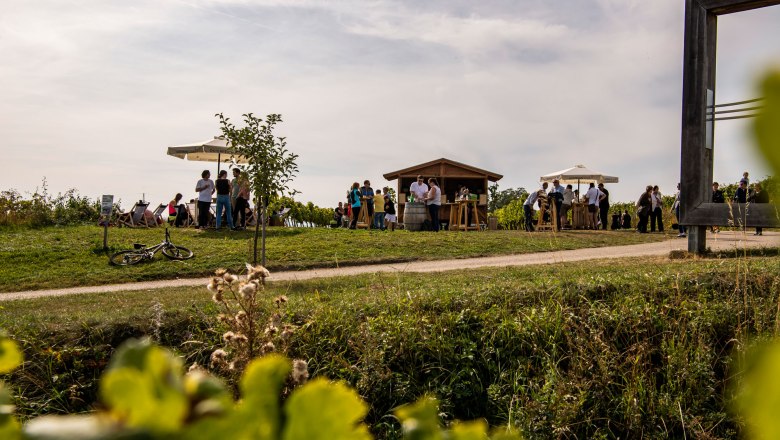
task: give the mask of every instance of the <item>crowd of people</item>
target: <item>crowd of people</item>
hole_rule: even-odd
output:
[[[194,219],[185,204],[181,203],[183,196],[180,192],[168,203],[168,218],[170,223],[178,227],[196,221],[199,229],[204,229],[214,222],[217,231],[221,229],[224,221],[230,230],[238,230],[245,229],[247,220],[247,211],[249,211],[250,189],[248,174],[235,167],[232,171],[233,178],[229,181],[227,170],[221,170],[218,175],[216,181],[212,180],[210,170],[204,170],[201,174],[201,179],[196,182],[195,190],[198,194],[197,199],[191,199],[190,203],[197,203],[197,219]],[[211,204],[216,201],[216,216],[211,211]]]
[[[210,170],[204,170],[195,187],[198,197],[189,201],[197,204],[197,226],[204,229],[213,222],[219,231],[225,222],[230,230],[240,230],[246,227],[250,196],[250,187],[247,173],[234,167],[233,178],[229,180],[227,170],[221,170],[215,182],[211,178]],[[570,185],[562,186],[557,178],[550,189],[548,182],[544,182],[539,190],[530,192],[523,205],[526,231],[534,231],[534,204],[542,205],[542,198],[550,204],[554,204],[559,217],[557,224],[558,230],[572,228],[570,216],[574,202],[587,204],[586,229],[607,229],[610,206],[609,192],[602,183],[591,183],[583,196]],[[393,191],[386,187],[374,191],[369,180],[365,180],[362,186],[357,182],[353,183],[347,194],[346,203],[340,201],[334,211],[334,225],[352,229],[357,227],[361,211],[365,210],[369,229],[394,231],[397,223],[396,204]],[[636,203],[637,231],[641,233],[664,232],[663,211],[663,196],[658,185],[648,185]],[[409,203],[425,203],[430,219],[430,230],[438,231],[442,228],[439,216],[442,191],[435,176],[426,181],[420,174],[409,188]],[[740,180],[733,199],[734,203],[768,203],[769,196],[759,183],[750,186],[749,173],[745,172]],[[195,220],[185,205],[181,202],[183,195],[179,192],[168,204],[169,221],[177,227]],[[632,218],[628,211],[612,215],[612,229],[631,229]],[[711,203],[726,203],[726,198],[717,181],[712,184]],[[680,183],[677,189],[671,209],[676,218],[680,220]],[[462,185],[457,194],[459,198],[469,198],[469,189]],[[686,226],[678,225],[678,237],[685,237],[687,233]],[[216,216],[211,211],[211,205],[215,200]],[[755,235],[762,235],[762,228],[756,228]],[[718,234],[719,228],[712,225],[711,231]]]
[[[397,220],[395,201],[389,188],[385,187],[374,191],[369,180],[365,180],[362,187],[358,182],[354,182],[348,191],[346,204],[340,201],[334,211],[334,219],[336,225],[356,230],[361,211],[366,210],[369,221],[368,229],[395,231]]]
[[[558,214],[557,230],[572,228],[572,223],[569,219],[569,212],[573,213],[573,203],[587,203],[587,224],[583,226],[587,229],[607,229],[607,220],[610,206],[609,197],[609,191],[605,188],[603,183],[596,184],[591,182],[587,191],[581,199],[578,190],[573,190],[571,183],[565,187],[561,185],[559,180],[555,179],[548,194],[547,190],[550,184],[544,182],[541,189],[529,194],[523,205],[525,222],[525,230],[530,232],[534,231],[534,204],[542,205],[542,198],[546,198],[551,204],[555,204],[555,210]]]
[[[587,218],[584,229],[607,229],[610,208],[609,191],[601,184],[590,183],[587,191],[581,199],[578,190],[573,190],[572,185],[562,186],[558,180],[553,180],[551,189],[546,181],[539,190],[530,193],[523,204],[526,231],[534,231],[534,205],[542,205],[544,199],[554,205],[559,216],[558,230],[572,227],[568,216],[574,203],[587,204]],[[648,185],[635,204],[637,219],[636,230],[640,233],[664,232],[663,212],[664,214],[663,196],[658,185]],[[769,194],[757,183],[751,186],[749,180],[749,172],[744,172],[733,199],[734,203],[769,203]],[[632,218],[627,209],[612,215],[612,229],[632,229]],[[713,182],[711,203],[725,203],[725,197],[717,182]],[[678,184],[671,211],[679,222],[680,216],[680,184]],[[677,225],[679,237],[687,237],[687,228],[683,225]],[[762,235],[762,228],[758,227],[754,235]],[[715,233],[719,233],[719,227],[714,226],[710,229]]]

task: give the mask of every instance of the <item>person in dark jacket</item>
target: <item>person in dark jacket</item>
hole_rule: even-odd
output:
[[[605,188],[603,183],[599,183],[598,188],[604,195],[604,197],[599,199],[599,212],[601,224],[603,230],[607,230],[608,216],[610,206],[609,197],[609,191]]]
[[[364,181],[364,186],[360,188],[360,193],[361,197],[366,201],[362,207],[362,209],[367,209],[369,222],[367,229],[371,229],[373,221],[374,215],[374,190],[371,188],[369,179]]]
[[[712,187],[712,192],[711,203],[725,203],[725,197],[722,190],[719,189],[719,182],[713,182]],[[719,233],[719,226],[711,226],[711,232],[715,233]]]
[[[627,210],[624,210],[622,217],[621,225],[622,229],[631,229],[632,227],[632,218],[628,212]]]
[[[734,197],[734,201],[738,203],[743,203],[741,204],[747,203],[748,195],[748,187],[746,183],[742,181],[737,189]]]
[[[651,195],[653,188],[652,186],[648,185],[645,191],[638,200],[636,205],[637,209],[637,213],[639,218],[637,229],[640,233],[648,233],[647,229],[650,212],[652,208],[652,204]]]
[[[751,201],[753,203],[769,203],[769,195],[764,189],[763,191],[760,183],[757,183],[754,185],[755,191],[752,196]],[[762,227],[756,227],[756,231],[755,231],[754,235],[763,235]]]

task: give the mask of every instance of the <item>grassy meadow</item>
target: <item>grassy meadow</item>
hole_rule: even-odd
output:
[[[195,252],[195,258],[185,261],[169,261],[159,252],[154,261],[128,267],[115,267],[108,264],[108,255],[119,250],[132,248],[133,243],[156,244],[164,239],[163,229],[143,229],[111,228],[109,232],[109,252],[102,250],[103,230],[92,225],[38,228],[0,228],[0,292],[106,284],[148,280],[206,276],[219,266],[238,271],[246,261],[251,261],[253,231],[228,232],[202,231],[191,229],[171,229],[172,241]],[[350,265],[502,255],[641,243],[662,240],[666,236],[659,234],[639,234],[629,231],[584,231],[553,233],[529,233],[518,231],[411,233],[404,231],[387,232],[320,228],[270,228],[267,240],[267,264],[270,270],[292,270]]]
[[[309,360],[310,374],[348,381],[371,406],[368,421],[379,438],[396,438],[399,433],[391,409],[429,393],[440,398],[446,420],[484,418],[493,426],[512,426],[531,438],[739,438],[743,422],[729,410],[733,386],[741,378],[736,363],[753,343],[777,334],[780,297],[780,260],[776,249],[689,259],[647,258],[511,268],[470,269],[436,274],[381,274],[270,284],[267,296],[288,295],[287,317],[299,327],[288,354]],[[205,288],[177,288],[106,294],[94,294],[1,303],[0,325],[22,344],[29,363],[6,379],[22,415],[86,411],[96,399],[95,381],[113,350],[127,337],[150,336],[179,353],[187,363],[206,364],[209,355],[219,344],[222,329],[215,323],[216,311]]]

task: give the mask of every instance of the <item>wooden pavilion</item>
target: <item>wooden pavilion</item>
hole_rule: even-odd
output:
[[[466,186],[471,194],[477,196],[477,203],[480,219],[486,219],[487,213],[487,198],[489,182],[495,182],[501,179],[502,175],[445,158],[435,160],[384,174],[383,177],[388,181],[397,180],[398,216],[400,222],[403,217],[403,211],[410,192],[410,185],[416,180],[418,175],[423,175],[427,183],[427,178],[436,177],[442,191],[442,201],[440,217],[444,223],[450,218],[450,211],[456,208],[455,201],[457,192],[461,185]]]

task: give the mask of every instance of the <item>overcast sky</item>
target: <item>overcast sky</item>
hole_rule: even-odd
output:
[[[127,207],[144,194],[151,203],[167,202],[177,191],[192,199],[200,171],[216,164],[183,161],[166,155],[166,147],[209,139],[220,132],[215,113],[222,112],[238,122],[244,112],[283,114],[278,134],[287,137],[288,147],[299,155],[298,199],[329,207],[342,200],[349,183],[369,178],[376,188],[386,184],[381,174],[444,156],[505,175],[500,187],[537,187],[540,175],[579,164],[620,177],[622,183],[608,186],[616,200],[635,200],[646,184],[657,184],[670,195],[679,176],[683,0],[332,1],[231,0],[125,1],[0,1],[0,134],[3,162],[0,189],[35,190],[45,175],[52,193],[74,188],[90,197],[113,193]],[[780,61],[780,6],[720,17],[717,103],[755,98],[754,81],[766,65]],[[720,123],[716,128],[715,180],[735,182],[746,169],[757,179],[768,173],[751,149],[746,119]]]

